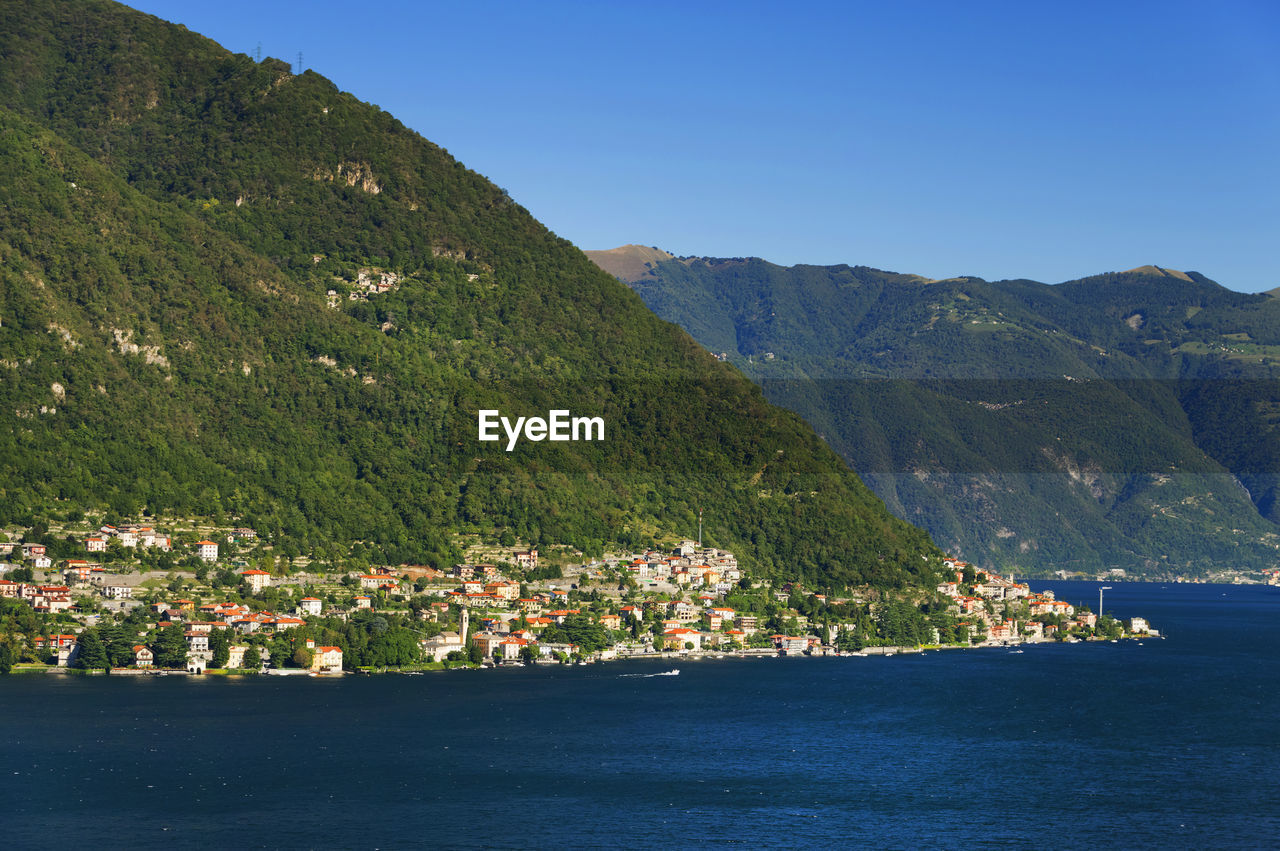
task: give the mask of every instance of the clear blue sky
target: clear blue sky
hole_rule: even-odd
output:
[[[586,249],[638,241],[683,255],[760,256],[778,263],[859,264],[932,276],[1026,277],[1051,282],[1150,263],[1201,272],[1236,290],[1256,291],[1280,286],[1280,2],[1239,0],[1140,2],[797,2],[440,2],[393,0],[280,2],[139,0],[131,5],[201,32],[234,51],[298,60],[362,99],[377,104],[497,183],[553,230]]]

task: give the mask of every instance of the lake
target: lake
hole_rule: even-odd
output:
[[[931,652],[890,658],[680,660],[680,676],[652,676],[673,666],[656,662],[338,678],[13,676],[0,679],[0,822],[6,847],[130,846],[335,847],[351,848],[743,845],[806,848],[823,846],[932,847],[986,846],[1275,847],[1280,829],[1280,735],[1274,715],[1280,696],[1280,588],[1134,583],[1106,591],[1105,609],[1118,617],[1145,616],[1168,636],[1163,640]],[[1069,601],[1097,605],[1097,583],[1031,582]]]

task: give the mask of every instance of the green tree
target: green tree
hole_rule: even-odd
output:
[[[246,649],[243,657],[242,666],[243,670],[254,672],[262,670],[263,664],[259,646],[251,643]]]
[[[134,644],[129,631],[123,626],[110,621],[104,621],[98,628],[99,635],[103,642],[112,667],[126,667],[132,665],[135,660],[133,648]]]
[[[231,640],[228,631],[224,629],[215,629],[210,633],[209,642],[211,654],[210,666],[214,668],[225,668],[229,661]]]
[[[185,668],[186,662],[187,646],[183,629],[179,623],[169,623],[161,628],[157,636],[154,648],[156,667],[165,668]]]
[[[14,662],[14,653],[12,647],[7,643],[0,643],[0,675],[7,675],[11,672]]]
[[[106,648],[96,630],[91,628],[82,632],[77,643],[79,648],[76,659],[75,667],[86,669],[110,668],[110,661]]]
[[[843,652],[857,652],[863,650],[865,646],[865,642],[863,636],[860,631],[849,629],[841,629],[837,635],[836,644],[837,649]]]

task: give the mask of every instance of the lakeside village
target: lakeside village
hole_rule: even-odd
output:
[[[1101,640],[1157,634],[1141,617],[1122,622],[954,559],[944,561],[945,577],[934,593],[896,600],[872,591],[836,595],[745,576],[732,553],[686,540],[668,549],[612,555],[584,564],[569,550],[540,561],[537,549],[469,548],[466,562],[446,571],[424,566],[368,565],[361,543],[353,546],[343,567],[280,556],[250,528],[193,527],[176,537],[148,526],[125,524],[58,537],[42,526],[0,533],[0,673],[69,670],[123,674],[216,672],[329,675],[360,671],[593,662],[621,658],[674,658],[709,655],[859,655],[915,652],[927,647],[1001,646],[1031,642]]]

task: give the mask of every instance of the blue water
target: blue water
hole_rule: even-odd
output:
[[[1276,847],[1280,833],[1280,742],[1275,713],[1280,697],[1280,588],[1116,584],[1104,604],[1116,616],[1144,615],[1169,635],[1164,641],[1028,646],[1022,654],[990,649],[887,658],[725,660],[681,663],[679,677],[644,677],[671,666],[645,663],[333,679],[0,677],[0,834],[6,847],[173,846],[398,848],[423,845],[503,848],[737,845],[806,848],[818,846],[931,847]],[[1063,599],[1097,604],[1094,583],[1047,583]]]

